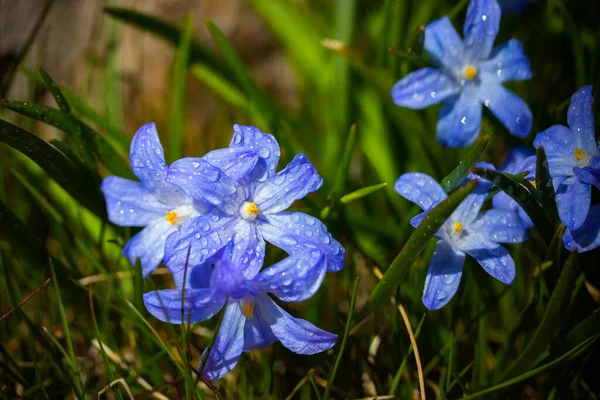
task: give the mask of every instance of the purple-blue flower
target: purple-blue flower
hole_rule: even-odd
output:
[[[519,243],[527,240],[527,229],[515,212],[501,209],[492,209],[479,213],[492,185],[486,181],[480,181],[476,189],[465,199],[436,233],[436,237],[440,238],[427,272],[422,300],[427,309],[436,310],[447,304],[457,291],[460,281],[465,258],[467,254],[474,258],[490,275],[506,284],[510,284],[515,277],[515,264],[509,253],[500,243]],[[439,184],[428,175],[421,173],[408,173],[401,176],[394,185],[397,193],[420,206],[425,211],[411,220],[411,224],[416,227],[428,212],[448,196]]]
[[[421,109],[437,103],[442,102],[440,118],[437,124],[437,137],[441,144],[448,147],[464,147],[476,140],[481,128],[482,105],[486,106],[504,125],[510,133],[518,137],[525,137],[529,133],[532,123],[532,114],[526,103],[513,93],[502,86],[503,82],[529,79],[532,75],[529,62],[519,41],[514,39],[493,48],[493,44],[499,29],[501,13],[497,0],[472,0],[469,6],[464,26],[464,42],[460,37],[446,16],[429,24],[425,29],[424,49],[432,58],[435,66],[421,69],[413,72],[395,84],[392,90],[392,98],[396,104],[415,109]]]
[[[510,150],[504,163],[500,166],[499,171],[506,172],[515,175],[526,171],[530,172],[525,178],[531,182],[535,182],[535,152],[529,147],[520,146]],[[515,211],[529,229],[534,226],[532,221],[524,210],[514,199],[503,192],[499,192],[493,197],[492,202],[494,208]]]
[[[211,157],[181,159],[172,164],[167,177],[167,181],[180,187],[188,195],[196,200],[213,206],[206,213],[187,220],[177,233],[169,237],[166,243],[165,263],[173,273],[176,282],[181,288],[182,272],[187,261],[191,267],[206,265],[219,258],[221,250],[231,241],[246,253],[241,271],[246,277],[253,276],[262,267],[266,241],[291,254],[308,250],[321,250],[325,255],[327,271],[338,271],[343,267],[344,249],[330,234],[323,223],[316,218],[304,213],[285,211],[293,202],[318,189],[322,184],[322,179],[304,154],[298,154],[281,172],[275,172],[280,154],[279,146],[272,135],[263,133],[256,128],[235,125],[233,137],[229,148],[231,152],[241,149],[254,152],[258,157],[253,167],[238,174],[233,178],[230,173],[225,174],[217,161],[212,163],[220,168],[211,165]]]
[[[312,296],[321,284],[326,271],[326,258],[320,249],[301,253],[296,253],[261,271],[254,270],[252,274],[241,274],[246,251],[230,243],[210,274],[204,274],[200,268],[190,269],[192,285],[186,289],[183,308],[181,292],[176,289],[151,292],[144,295],[144,302],[149,312],[162,321],[177,324],[181,323],[183,310],[185,323],[195,323],[209,318],[225,307],[221,325],[212,348],[205,360],[203,375],[210,380],[220,378],[234,368],[242,352],[266,347],[279,340],[288,349],[299,354],[316,354],[334,346],[337,335],[321,330],[305,320],[294,318],[277,305],[266,293],[270,293],[285,302],[295,302],[304,300]]]
[[[600,189],[600,150],[596,142],[592,109],[593,98],[591,86],[585,86],[580,89],[572,96],[568,111],[567,118],[569,128],[562,125],[555,125],[543,132],[538,133],[534,141],[534,147],[544,146],[548,161],[549,168],[556,194],[556,203],[560,219],[570,230],[578,230],[587,218],[590,207],[592,186]]]
[[[590,207],[587,217],[583,224],[578,229],[574,230],[567,229],[563,236],[563,242],[566,248],[570,251],[586,252],[598,248],[600,245],[600,204],[597,204]]]

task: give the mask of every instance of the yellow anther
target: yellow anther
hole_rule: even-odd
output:
[[[586,155],[585,151],[581,148],[576,148],[574,152],[574,154],[575,158],[579,161],[581,161]]]
[[[534,180],[529,180],[529,182],[535,189],[536,187],[536,180],[532,179]]]
[[[254,202],[250,202],[247,206],[246,208],[246,212],[250,215],[254,215],[255,216],[259,214],[259,210],[255,203]]]
[[[466,66],[464,70],[464,75],[467,80],[471,80],[475,78],[477,74],[478,71],[476,67],[474,66]]]
[[[176,222],[177,216],[177,212],[175,211],[170,211],[166,213],[166,217],[165,219],[170,225],[174,225]]]
[[[462,231],[463,229],[463,224],[459,222],[455,222],[453,225],[452,230],[457,233]]]
[[[246,317],[248,319],[252,318],[255,306],[253,301],[243,300],[241,303],[242,311],[243,313]]]

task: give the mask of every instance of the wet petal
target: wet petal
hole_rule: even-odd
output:
[[[489,274],[493,277],[506,284],[510,284],[514,279],[516,271],[514,261],[506,249],[497,243],[488,240],[481,235],[477,234],[472,234],[462,241],[460,248],[476,260],[484,269]]]
[[[514,81],[530,79],[532,75],[529,61],[523,50],[521,42],[515,39],[512,39],[507,42],[494,48],[493,52],[489,59],[479,64],[479,70],[481,74],[488,74],[501,82],[510,81]]]
[[[454,222],[459,222],[465,226],[465,227],[475,220],[479,213],[486,199],[490,189],[490,185],[485,182],[480,182],[472,193],[467,196],[455,210],[451,215],[449,221]]]
[[[438,182],[428,175],[423,173],[414,172],[401,175],[396,182],[394,188],[397,193],[406,199],[418,205],[422,209],[427,211],[445,199],[447,195]]]
[[[335,272],[343,268],[345,251],[339,242],[335,240],[327,230],[326,226],[318,219],[303,213],[295,212],[280,212],[280,213],[259,217],[256,221],[258,224],[260,233],[266,241],[284,250],[289,254],[294,254],[313,250],[317,251],[321,251],[325,254],[327,261],[327,270],[330,272]]]
[[[165,245],[167,238],[177,230],[177,226],[170,224],[162,218],[147,226],[141,231],[129,240],[123,249],[123,255],[127,257],[135,267],[136,263],[136,258],[140,258],[143,275],[146,277],[159,266],[164,257]]]
[[[259,314],[261,319],[270,327],[273,334],[284,346],[295,353],[308,355],[318,353],[329,349],[335,345],[337,335],[331,333],[320,329],[305,320],[294,318],[277,305],[266,295],[262,294],[256,298],[255,313]]]
[[[552,177],[573,175],[572,168],[578,166],[574,154],[576,146],[573,140],[573,134],[567,127],[560,125],[554,125],[546,130],[537,134],[533,144],[535,148],[542,146],[546,153],[549,165],[550,173]]]
[[[396,83],[392,89],[391,95],[395,104],[414,109],[422,109],[431,105],[436,104],[450,96],[458,94],[461,86],[441,69],[433,68],[424,68],[411,73],[401,80]]]
[[[103,180],[101,187],[105,197],[109,219],[112,223],[122,226],[145,226],[158,220],[163,219],[164,221],[167,212],[171,211],[173,207],[160,201],[153,192],[146,188],[141,183],[114,176],[109,176]]]
[[[247,319],[244,330],[244,351],[250,351],[256,349],[261,349],[269,346],[278,340],[273,333],[269,324],[265,321],[260,313],[254,312],[251,318]]]
[[[272,293],[281,300],[287,302],[298,302],[309,298],[316,293],[322,282],[326,271],[326,257],[319,251],[309,252],[304,253],[298,253],[287,257],[281,261],[261,271],[257,277],[253,280],[253,287],[258,291]]]
[[[595,186],[596,188],[600,189],[600,168],[596,167],[596,168],[589,167],[581,168],[572,168],[575,175],[582,183]],[[595,158],[600,160],[600,156]]]
[[[581,227],[576,230],[569,230],[568,228],[563,236],[563,241],[567,249],[572,252],[573,251],[583,252],[590,251],[600,246],[600,204],[596,204],[590,208],[588,215]]]
[[[531,164],[525,164],[524,160],[531,156],[535,156],[535,152],[534,149],[528,146],[516,146],[511,148],[504,161],[499,168],[500,171],[507,172],[513,174],[517,174],[524,171],[529,169],[523,168]],[[535,163],[535,158],[533,160]]]
[[[481,214],[472,226],[471,224],[471,229],[475,230],[487,240],[499,243],[521,243],[528,239],[528,230],[526,225],[515,211],[499,209],[490,209]]]
[[[477,138],[480,132],[481,124],[482,107],[477,97],[468,90],[463,90],[458,98],[449,98],[443,102],[437,126],[437,136],[440,143],[445,147],[456,148],[465,147],[473,143]]]
[[[588,184],[581,183],[577,177],[573,176],[564,180],[558,187],[556,191],[556,203],[560,219],[569,229],[573,230],[578,228],[582,225],[586,218],[591,204],[591,186]]]
[[[252,150],[241,148],[227,148],[214,150],[204,155],[202,158],[212,165],[220,169],[230,178],[238,182],[249,175],[254,170],[259,158],[257,154]]]
[[[455,67],[463,65],[463,42],[448,18],[444,16],[440,19],[433,22],[426,26],[425,31],[424,50],[441,66]]]
[[[284,169],[268,179],[257,187],[253,198],[261,213],[275,213],[289,208],[295,200],[301,199],[311,192],[318,190],[323,182],[316,170],[304,154],[298,153],[285,169]]]
[[[197,200],[214,205],[226,213],[230,215],[236,214],[247,196],[247,194],[243,187],[229,177],[222,171],[218,168],[209,164],[206,160],[199,158],[185,158],[177,161],[172,164],[168,172],[167,181],[178,186],[189,196]]]
[[[572,97],[567,116],[568,125],[573,133],[575,147],[581,148],[589,155],[596,155],[596,143],[594,123],[594,116],[592,110],[593,99],[591,86],[584,86],[577,91]]]
[[[229,148],[241,148],[253,151],[258,155],[259,160],[255,169],[253,180],[261,181],[275,174],[280,155],[280,149],[276,139],[273,135],[261,132],[260,130],[252,126],[241,126],[236,124],[234,127],[234,133]]]
[[[533,117],[531,111],[526,103],[519,97],[497,82],[491,81],[483,81],[479,89],[479,93],[480,101],[491,110],[491,111],[512,135],[522,138],[527,136],[531,129]]]
[[[534,225],[530,218],[521,206],[512,198],[503,192],[495,194],[492,200],[493,207],[496,209],[509,210],[517,213],[519,217],[526,227],[532,228]]]
[[[218,313],[225,303],[225,297],[215,295],[211,289],[187,289],[185,292],[185,299],[182,307],[182,293],[178,290],[172,289],[149,292],[143,295],[144,303],[148,311],[159,320],[173,324],[181,324],[182,318],[182,308],[184,311],[184,321],[188,324],[204,321]]]
[[[266,244],[257,228],[256,224],[244,221],[239,221],[235,228],[235,234],[232,243],[232,259],[236,264],[239,271],[243,274],[246,279],[253,279],[258,273],[263,266],[264,261]]]
[[[139,178],[143,185],[149,189],[153,189],[166,179],[167,172],[167,165],[165,161],[163,149],[159,139],[155,124],[149,123],[142,126],[135,134],[132,140],[130,150],[130,161],[131,167],[135,175]]]
[[[493,44],[498,33],[501,15],[501,11],[499,6],[497,0],[472,0],[469,5],[464,25],[464,56],[466,61],[474,63],[488,59],[493,47]]]
[[[427,272],[424,288],[422,300],[425,306],[431,310],[436,310],[441,308],[449,302],[458,289],[462,274],[465,257],[465,253],[454,248],[444,240],[439,240]]]
[[[244,327],[246,319],[238,302],[229,302],[226,307],[221,324],[213,345],[207,359],[202,375],[209,380],[221,378],[234,368],[244,348]]]

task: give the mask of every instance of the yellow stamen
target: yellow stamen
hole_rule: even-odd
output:
[[[241,302],[242,311],[246,318],[248,319],[252,318],[255,306],[253,301],[250,301],[244,300],[242,301]]]
[[[536,181],[534,180],[529,180],[529,182],[535,189],[536,187]]]
[[[255,203],[253,202],[252,202],[247,205],[246,211],[249,215],[253,215],[255,216],[259,214],[259,210]]]
[[[462,231],[463,229],[463,224],[459,222],[455,222],[453,225],[452,230],[457,233]]]
[[[576,148],[574,152],[574,154],[575,158],[579,161],[581,161],[586,155],[585,151],[581,148]]]
[[[173,210],[166,213],[166,217],[165,219],[170,225],[174,225],[176,223],[177,213],[177,212]]]
[[[475,78],[477,74],[478,71],[476,67],[474,66],[467,66],[464,70],[464,75],[467,80],[471,80]]]

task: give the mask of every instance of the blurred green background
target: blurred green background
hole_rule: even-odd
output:
[[[375,314],[364,307],[379,278],[414,231],[409,222],[418,209],[393,192],[393,183],[403,172],[422,171],[441,181],[470,151],[441,148],[434,137],[439,105],[419,112],[394,106],[389,93],[394,82],[423,65],[421,26],[448,14],[460,33],[468,1],[416,0],[238,0],[84,1],[0,0],[0,98],[26,103],[1,102],[0,155],[0,316],[0,395],[4,398],[98,398],[155,398],[216,397],[215,390],[226,398],[318,398],[330,381],[332,397],[340,398],[420,398],[418,372],[407,331],[396,305],[403,305],[417,340],[428,399],[458,398],[479,393],[482,398],[597,398],[600,388],[595,369],[600,329],[597,250],[579,257],[580,270],[561,307],[551,310],[548,304],[567,256],[559,243],[548,243],[538,231],[526,244],[509,247],[517,264],[517,278],[508,288],[487,275],[469,259],[458,294],[442,311],[428,312],[420,302],[425,274],[434,247],[432,242],[406,273],[393,299]],[[186,330],[157,321],[148,315],[140,299],[143,292],[173,285],[164,267],[144,283],[119,252],[134,230],[108,224],[98,182],[109,173],[128,177],[128,142],[139,126],[155,121],[169,161],[185,156],[198,156],[229,143],[233,123],[254,125],[276,136],[282,148],[282,166],[298,152],[305,152],[326,181],[319,191],[293,207],[323,218],[330,231],[346,248],[346,269],[327,276],[319,293],[306,302],[284,305],[293,314],[341,336],[336,348],[311,357],[293,354],[277,343],[272,348],[243,355],[236,369],[212,387],[189,380],[203,349],[211,342],[215,319]],[[588,1],[539,0],[528,3],[521,14],[504,13],[496,45],[514,37],[522,41],[532,64],[533,80],[507,85],[527,101],[535,116],[532,132],[524,142],[513,137],[485,110],[482,132],[491,138],[483,159],[498,165],[512,145],[531,143],[536,132],[565,121],[569,97],[583,84],[599,85],[600,3]],[[543,344],[525,372],[504,388],[505,373],[532,338]],[[340,350],[356,277],[359,277],[355,312],[344,351]],[[342,195],[382,182],[388,186],[350,203],[339,201]],[[534,334],[545,315],[554,315],[553,329],[540,341]],[[266,263],[279,259],[283,253],[270,247]],[[338,356],[342,361],[333,381],[330,373]],[[36,293],[26,304],[11,312],[30,293]],[[52,283],[36,292],[49,277]]]

